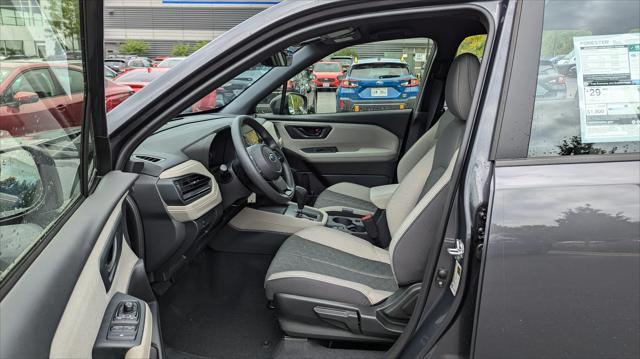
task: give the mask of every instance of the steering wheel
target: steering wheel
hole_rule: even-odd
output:
[[[282,151],[277,143],[267,130],[255,119],[246,115],[240,115],[233,120],[231,126],[231,135],[237,158],[246,174],[254,185],[265,195],[277,203],[287,203],[294,197],[295,187],[293,175],[290,167]],[[242,130],[245,126],[252,128],[265,143],[247,144]]]

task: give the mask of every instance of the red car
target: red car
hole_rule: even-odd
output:
[[[148,84],[170,70],[172,68],[160,67],[151,67],[153,68],[133,69],[120,74],[114,78],[114,81],[119,84],[126,85],[133,89],[133,91],[138,92]],[[192,112],[199,112],[216,108],[216,92],[215,90],[190,107]]]
[[[39,131],[73,127],[81,125],[83,118],[83,112],[84,80],[81,68],[75,65],[35,62],[31,63],[21,62],[3,62],[0,68],[0,131],[6,131],[12,136],[22,136]],[[134,93],[130,87],[118,84],[105,78],[105,107],[107,112],[114,108]]]
[[[312,73],[314,82],[318,90],[319,89],[334,89],[339,87],[342,78],[344,74],[340,62],[319,62],[314,64]]]

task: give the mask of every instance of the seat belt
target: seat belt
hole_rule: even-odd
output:
[[[404,148],[405,152],[432,126],[436,118],[439,118],[443,111],[438,111],[438,108],[440,108],[442,96],[446,75],[443,76],[440,71],[436,74],[434,74],[433,78],[430,80],[431,84],[429,88],[430,94],[428,97],[428,104],[426,113],[421,116],[421,113],[418,113],[418,118],[412,125]],[[424,120],[420,121],[422,117]]]

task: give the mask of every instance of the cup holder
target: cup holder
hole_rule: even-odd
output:
[[[366,231],[363,224],[361,220],[357,218],[343,217],[336,216],[330,218],[330,222],[333,227],[351,232],[360,233],[365,233]]]

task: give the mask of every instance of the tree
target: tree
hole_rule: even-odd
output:
[[[194,43],[191,47],[191,52],[194,52],[198,50],[206,45],[211,41],[208,40],[204,40]]]
[[[76,45],[80,37],[80,17],[78,3],[76,0],[50,0],[49,5],[49,22],[53,31],[61,44],[68,50],[69,46],[71,47],[71,51],[76,51]]]
[[[354,59],[358,57],[358,53],[355,49],[351,48],[344,48],[334,53],[333,56],[350,56],[354,58]]]
[[[173,56],[188,56],[190,53],[190,46],[187,44],[180,43],[173,46],[172,53]]]
[[[127,40],[120,45],[120,52],[126,54],[139,56],[147,53],[149,49],[149,45],[147,42],[140,40]]]
[[[457,52],[456,56],[465,53],[469,53],[474,54],[477,58],[482,58],[486,42],[486,35],[473,35],[475,36],[470,36],[464,39],[460,45]]]
[[[599,148],[595,148],[593,144],[588,144],[582,143],[580,136],[573,136],[568,140],[564,139],[561,144],[557,146],[559,150],[559,154],[565,156],[570,155],[593,154],[604,154],[607,152]]]

